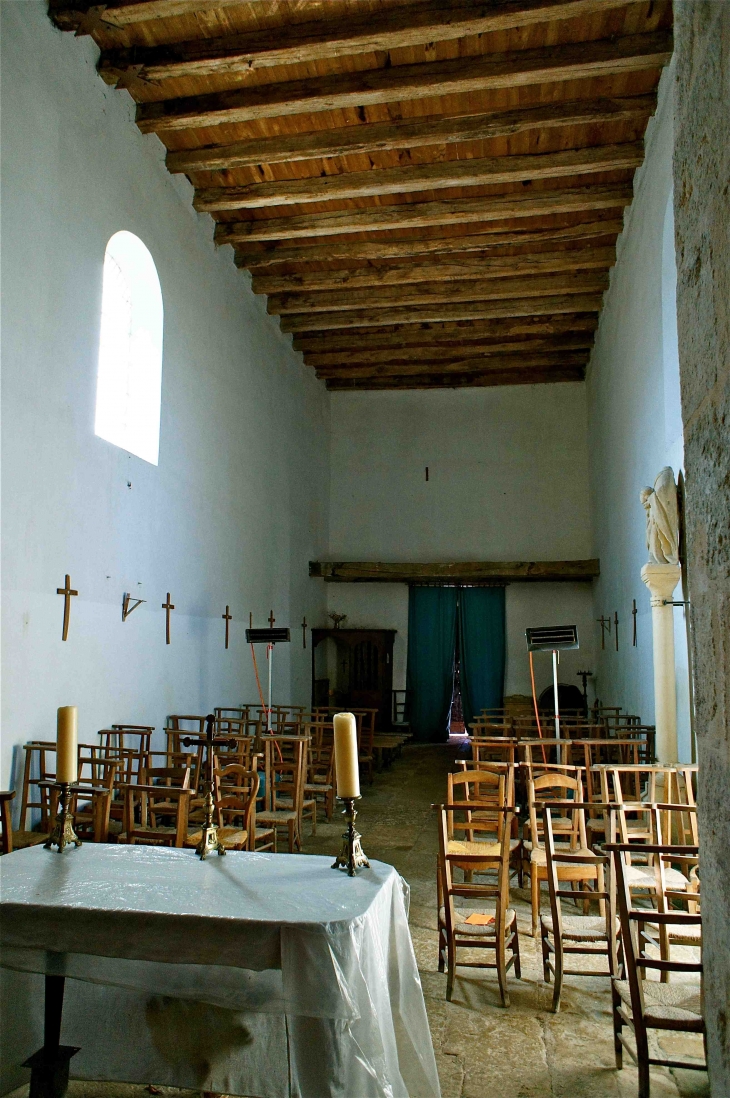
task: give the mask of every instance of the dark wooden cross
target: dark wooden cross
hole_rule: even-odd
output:
[[[268,620],[270,628],[273,629],[275,621],[276,620],[273,614],[273,609],[270,613]]]
[[[634,599],[631,613],[633,618],[633,641],[632,643],[635,648],[637,645],[637,615],[638,611],[637,609],[636,600]]]
[[[170,601],[170,594],[168,591],[166,602],[162,604],[162,608],[166,610],[166,644],[168,645],[171,643],[170,638],[170,612],[176,608]]]
[[[232,615],[230,614],[230,610],[229,605],[226,605],[225,612],[222,617],[225,621],[225,648],[228,649],[229,647],[229,624],[232,619]]]
[[[619,649],[619,635],[618,631],[619,621],[617,610],[614,613],[615,648],[617,652]]]
[[[64,596],[64,613],[63,618],[62,641],[66,641],[68,636],[70,613],[71,597],[78,595],[78,590],[71,589],[70,584],[70,577],[67,573],[65,576],[65,587],[57,589],[57,594]]]
[[[303,638],[303,647],[305,650],[307,646],[306,641],[306,632],[307,626],[306,617],[304,617],[302,622]]]
[[[602,631],[601,642],[601,649],[605,651],[605,639],[606,629],[607,627],[610,634],[611,626],[611,619],[602,615],[597,621],[600,623]]]
[[[249,628],[252,629],[253,627],[253,615],[251,611],[249,614]]]

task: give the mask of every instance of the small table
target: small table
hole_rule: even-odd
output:
[[[66,977],[62,1039],[81,1049],[72,1062],[76,1078],[147,1083],[272,1098],[351,1098],[439,1098],[439,1084],[419,977],[407,922],[407,886],[392,867],[375,861],[354,879],[332,870],[330,858],[236,851],[201,862],[192,851],[118,845],[88,844],[59,853],[34,846],[1,859],[0,958],[6,1001],[15,1004],[0,1056],[2,1093],[28,1080],[19,1065],[42,1044],[43,976]]]

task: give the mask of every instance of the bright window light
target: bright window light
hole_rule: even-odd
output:
[[[95,425],[96,435],[153,464],[158,465],[159,446],[163,333],[163,305],[159,278],[150,252],[138,237],[126,230],[112,235],[107,245],[104,264]]]

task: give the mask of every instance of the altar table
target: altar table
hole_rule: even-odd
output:
[[[0,1079],[2,1094],[27,1081],[28,1072],[18,1066],[42,1045],[44,973],[67,977],[61,1042],[82,1047],[71,1063],[71,1077],[195,1088],[257,1098],[441,1098],[433,1050],[407,919],[408,887],[391,866],[376,862],[353,878],[332,869],[330,858],[236,851],[201,862],[192,851],[119,845],[86,844],[59,853],[36,846],[0,858],[0,957],[4,1010]]]

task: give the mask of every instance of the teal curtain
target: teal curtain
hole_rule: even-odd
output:
[[[448,722],[453,689],[454,656],[456,639],[457,589],[449,587],[424,587],[412,586],[409,593],[409,616],[407,669],[408,713],[414,739],[421,742],[445,742],[448,738]]]
[[[459,590],[459,633],[461,664],[461,691],[464,720],[467,727],[480,713],[482,709],[503,706],[505,658],[505,587],[472,587]]]

